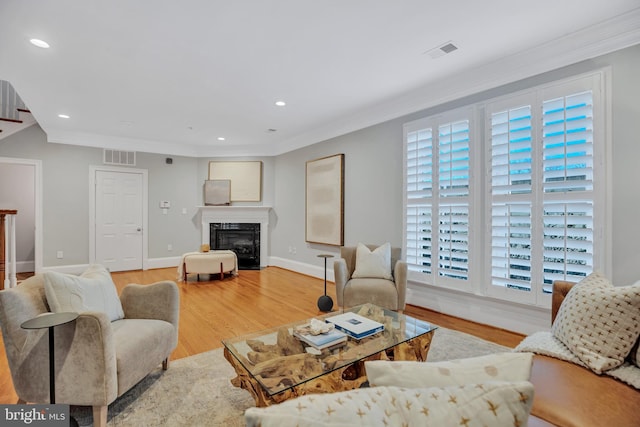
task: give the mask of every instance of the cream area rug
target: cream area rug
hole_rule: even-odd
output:
[[[255,405],[253,398],[244,390],[232,386],[229,380],[235,377],[234,370],[224,358],[222,348],[172,361],[167,371],[156,370],[109,406],[108,413],[108,426],[150,427],[157,426],[244,426],[243,414],[245,409]],[[470,335],[439,327],[435,332],[428,355],[428,361],[449,360],[477,356],[512,350],[511,349],[479,339]],[[71,413],[82,427],[92,425],[91,409],[87,407],[71,407]]]

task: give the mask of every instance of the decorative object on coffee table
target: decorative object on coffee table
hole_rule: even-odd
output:
[[[330,312],[333,306],[333,301],[331,297],[327,295],[327,258],[332,258],[334,255],[326,254],[321,254],[317,256],[320,258],[324,258],[324,295],[320,296],[318,300],[317,305],[320,311],[325,312]]]

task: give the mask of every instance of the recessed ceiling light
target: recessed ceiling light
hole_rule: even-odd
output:
[[[33,38],[34,39],[30,39],[30,42],[34,45],[41,48],[45,48],[45,49],[50,47],[50,45],[46,42],[42,40]]]
[[[70,116],[65,114],[58,114],[58,116],[59,118],[68,119],[70,118]]]
[[[277,106],[286,106],[286,102],[282,101],[276,101],[275,104]]]
[[[218,137],[217,140],[220,141],[224,141],[225,139],[225,137]]]

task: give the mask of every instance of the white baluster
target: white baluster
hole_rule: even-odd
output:
[[[17,271],[17,266],[16,262],[17,258],[16,251],[16,215],[8,215],[9,221],[8,220],[9,234],[9,252],[8,256],[9,262],[9,282],[8,287],[13,287],[17,286],[17,279],[16,275]]]
[[[0,281],[3,289],[5,289],[16,286],[17,282],[16,275],[16,248],[15,225],[15,217],[18,210],[8,210],[0,209],[0,224],[3,224],[0,228],[0,247],[2,248],[0,251],[1,258],[0,263],[2,263],[0,271]]]

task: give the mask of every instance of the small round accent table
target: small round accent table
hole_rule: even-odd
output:
[[[324,295],[320,296],[318,300],[317,305],[320,311],[325,312],[331,312],[333,305],[333,301],[331,297],[327,295],[327,258],[332,258],[334,255],[326,254],[321,254],[317,256],[320,258],[324,258]]]
[[[74,321],[78,317],[78,313],[72,312],[63,312],[61,313],[50,313],[36,317],[22,323],[20,328],[27,329],[39,329],[48,328],[49,354],[50,395],[50,403],[55,405],[55,378],[54,335],[53,327]]]

